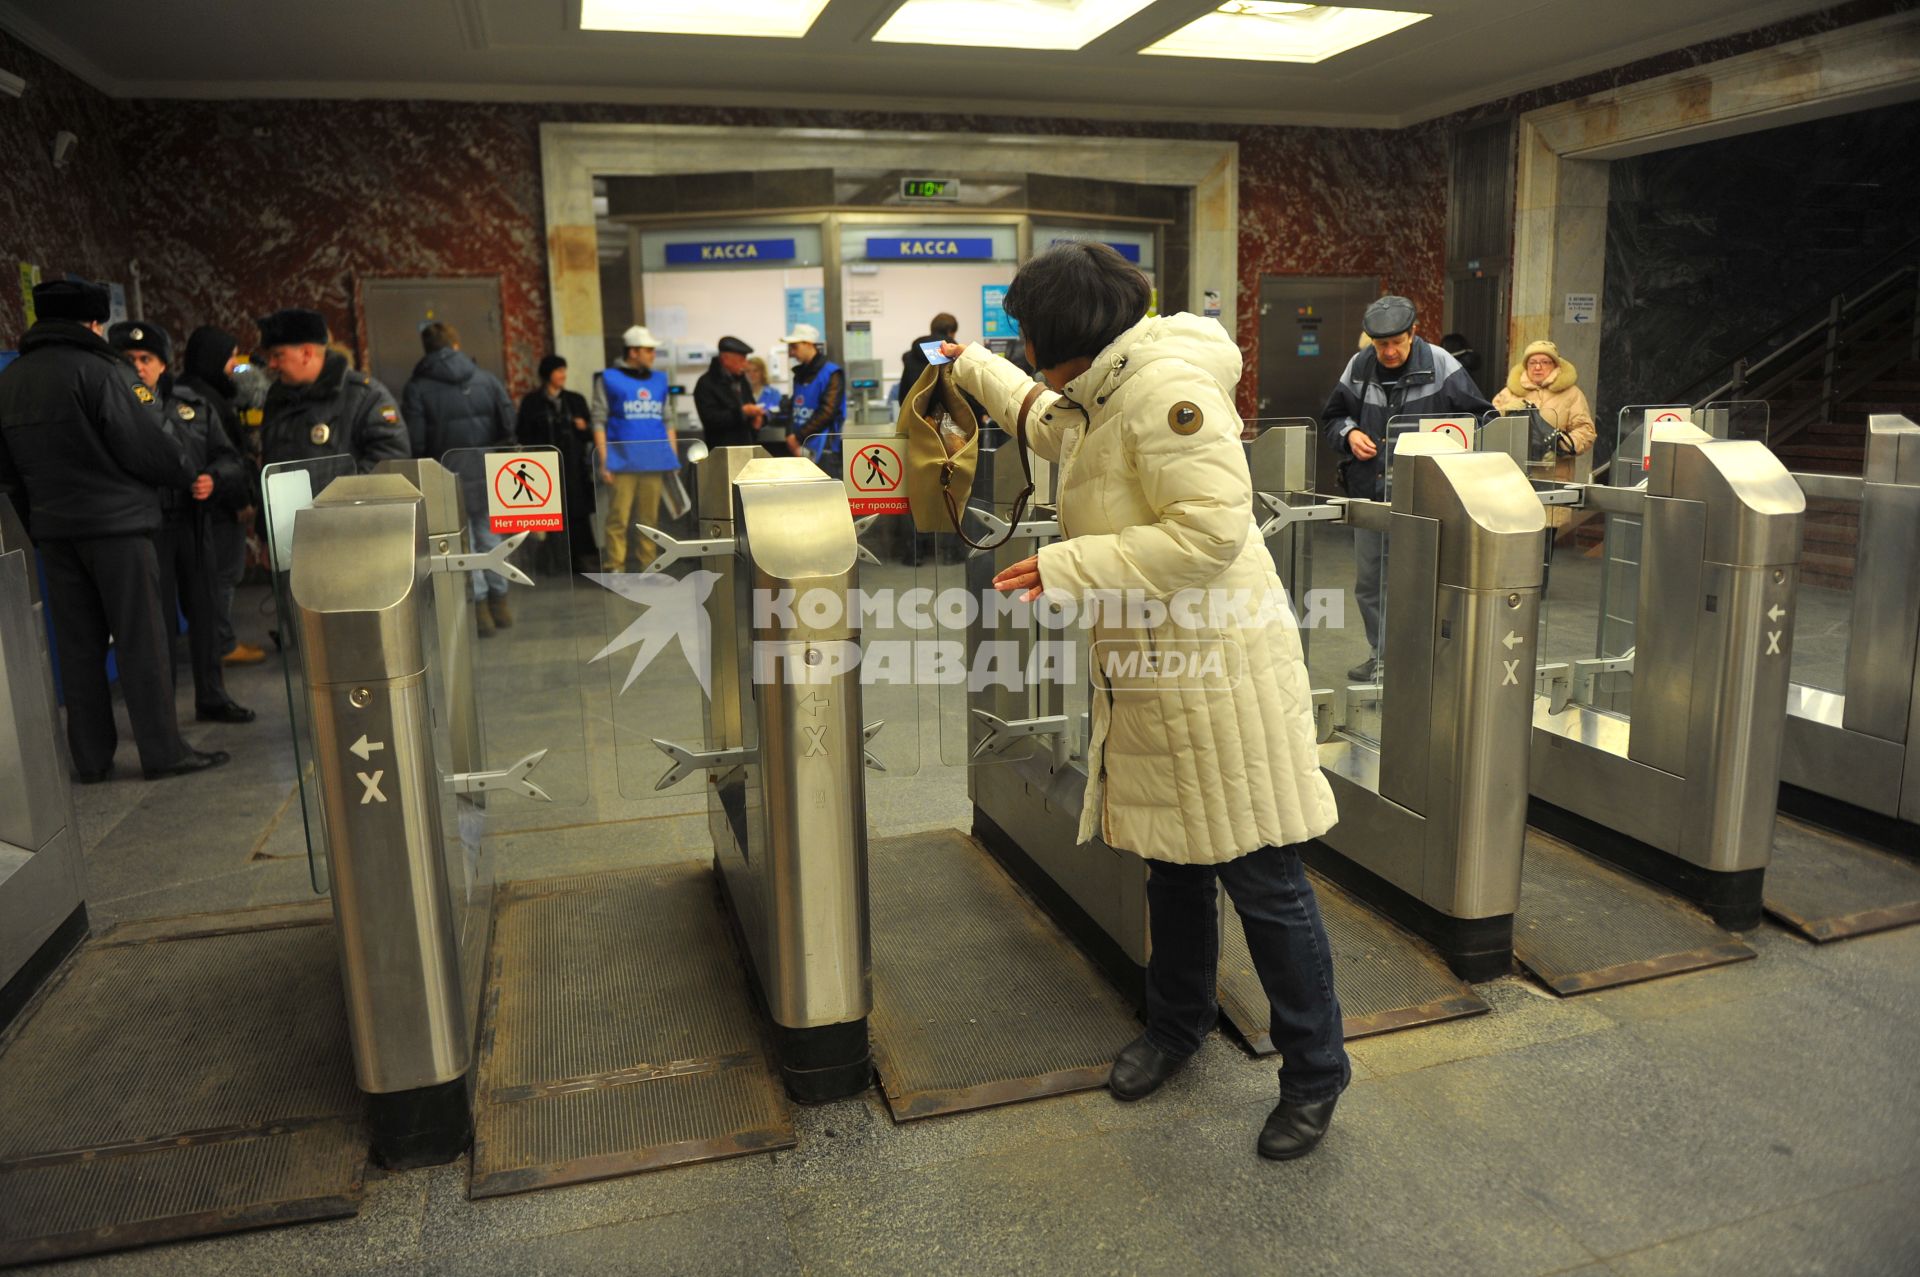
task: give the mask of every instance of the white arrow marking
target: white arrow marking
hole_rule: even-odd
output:
[[[364,761],[369,760],[372,752],[384,750],[386,746],[384,742],[370,742],[368,736],[363,734],[356,742],[349,747],[351,753],[355,754]]]
[[[1502,685],[1518,685],[1519,681],[1517,671],[1521,661],[1517,659],[1502,662],[1505,668],[1505,677]]]
[[[1776,604],[1771,607],[1767,613],[1768,618],[1776,623],[1787,613]]]
[[[365,788],[359,805],[366,805],[371,802],[385,803],[389,801],[379,788],[384,774],[384,770],[376,770],[370,774],[363,772],[355,773]]]
[[[1765,654],[1770,655],[1781,654],[1779,645],[1783,631],[1776,630],[1767,632],[1768,644]]]
[[[1516,632],[1510,632],[1502,641],[1503,646],[1510,651],[1516,646],[1523,641]]]
[[[798,706],[810,715],[817,716],[821,708],[829,704],[828,699],[817,692],[810,692],[798,702]]]

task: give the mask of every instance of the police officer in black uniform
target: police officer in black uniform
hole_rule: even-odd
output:
[[[245,723],[255,720],[254,712],[234,702],[225,689],[219,641],[219,614],[212,519],[214,499],[230,502],[244,495],[246,481],[239,458],[204,392],[175,381],[168,371],[173,355],[170,337],[161,326],[145,321],[122,321],[108,330],[108,344],[131,360],[142,382],[163,401],[162,425],[185,458],[191,479],[186,485],[159,488],[162,524],[157,541],[163,616],[170,622],[179,611],[187,616],[197,719],[204,722]]]
[[[110,637],[144,773],[148,780],[183,775],[227,762],[228,754],[192,751],[178,733],[169,645],[163,626],[154,536],[162,523],[157,488],[190,482],[185,459],[163,431],[158,398],[101,336],[110,308],[105,288],[58,280],[33,289],[38,320],[22,339],[20,358],[0,374],[0,488],[10,489],[41,555],[67,712],[67,728],[76,781],[93,784],[110,778],[117,736],[105,665]]]
[[[260,320],[261,342],[276,380],[267,396],[262,427],[263,464],[269,465],[343,454],[351,455],[359,473],[370,473],[381,459],[407,459],[411,454],[409,436],[394,397],[379,381],[350,367],[344,356],[327,348],[328,332],[323,315],[311,310],[288,308]]]

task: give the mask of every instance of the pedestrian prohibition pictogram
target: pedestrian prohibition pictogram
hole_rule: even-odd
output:
[[[551,532],[563,530],[563,514],[555,477],[557,454],[535,455],[501,452],[487,455],[489,520],[490,530],[497,535],[527,531]]]
[[[889,440],[882,442],[866,442],[856,449],[846,461],[845,480],[854,516],[906,513],[908,506],[903,490],[904,466],[898,441]]]

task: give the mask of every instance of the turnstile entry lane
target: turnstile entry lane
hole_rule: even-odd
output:
[[[1704,915],[1651,886],[1582,854],[1563,841],[1530,829],[1515,937],[1515,953],[1522,965],[1555,992],[1566,996],[1754,958],[1755,952],[1736,937],[1720,929]]]
[[[353,1215],[358,1210],[367,1155],[363,1099],[337,1011],[343,997],[334,926],[323,912],[283,907],[122,924],[83,947],[0,1045],[8,1102],[0,1106],[0,1265],[34,1262],[273,1225]]]
[[[1766,913],[1816,943],[1844,939],[1920,922],[1920,868],[1912,860],[1869,846],[1859,840],[1782,813],[1777,818],[1773,855],[1765,885]]]
[[[787,1147],[796,1142],[792,1119],[709,866],[696,862],[578,877],[517,882],[500,887],[477,1069],[470,1197],[488,1197]]]
[[[1321,875],[1309,871],[1333,958],[1335,991],[1342,1007],[1346,1040],[1485,1013],[1491,1008],[1428,946]],[[1251,1051],[1261,1055],[1273,1053],[1270,1004],[1254,970],[1237,913],[1229,908],[1222,911],[1219,992],[1222,1013]]]
[[[872,873],[875,977],[873,1024],[875,1058],[886,1102],[896,1121],[971,1110],[1105,1085],[1112,1059],[1140,1030],[1131,1006],[973,840],[951,829],[874,841]]]
[[[1848,598],[1826,610],[1844,617],[1845,649],[1837,652],[1829,618],[1825,632],[1800,637],[1823,650],[1808,651],[1809,681],[1790,686],[1781,763],[1780,817],[1764,900],[1768,913],[1815,941],[1839,939],[1920,921],[1920,768],[1920,573],[1920,425],[1888,413],[1870,418],[1863,476],[1794,475],[1809,498],[1858,506],[1857,543]]]

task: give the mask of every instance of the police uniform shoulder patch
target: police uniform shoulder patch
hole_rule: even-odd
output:
[[[1204,415],[1198,406],[1188,401],[1182,401],[1173,405],[1168,412],[1168,424],[1175,433],[1184,436],[1192,435],[1200,430],[1204,422]]]
[[[379,415],[386,422],[390,424],[397,423],[399,418],[398,409],[390,404],[382,408]]]
[[[134,397],[143,404],[151,404],[155,403],[155,397],[149,388],[143,384],[136,383],[131,388]]]

